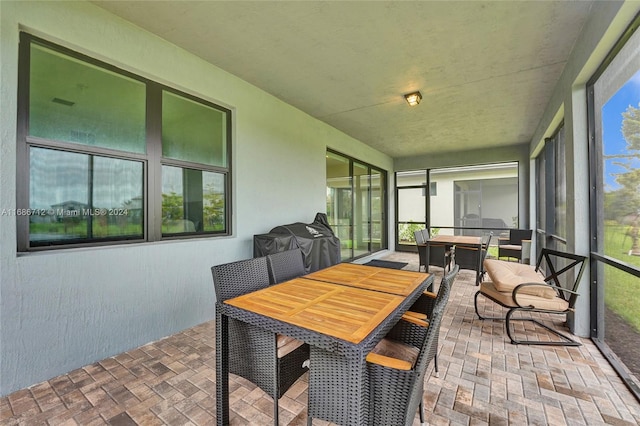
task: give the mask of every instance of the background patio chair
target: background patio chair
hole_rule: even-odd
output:
[[[297,248],[272,254],[266,256],[269,273],[269,276],[271,284],[275,284],[305,275],[306,273],[302,252],[300,248]]]
[[[487,261],[487,272],[491,281],[483,282],[474,299],[475,311],[480,319],[504,320],[507,334],[513,344],[579,346],[582,344],[543,323],[534,317],[512,318],[516,312],[531,314],[541,313],[565,315],[573,311],[578,295],[577,291],[585,265],[586,257],[543,248],[535,266],[518,264],[491,259]],[[542,327],[561,339],[557,341],[519,340],[515,338],[511,328],[511,321],[530,321]],[[479,312],[477,298],[481,295],[507,309],[505,317],[483,317]],[[546,272],[546,276],[541,274],[542,269]]]
[[[428,257],[427,261],[429,265],[434,265],[442,268],[446,270],[450,269],[451,265],[452,257],[453,252],[450,245],[441,243],[427,241],[427,249]]]
[[[427,228],[421,230],[425,242],[428,246],[426,250],[427,265],[434,265],[446,269],[450,269],[453,258],[453,246],[450,244],[446,244],[430,241],[431,237]]]
[[[508,237],[498,237],[498,258],[507,257],[507,259],[511,258],[515,258],[520,262],[528,263],[530,258],[531,244],[532,230],[516,229],[510,229]]]
[[[419,257],[419,266],[418,270],[420,271],[423,266],[427,271],[427,263],[426,244],[426,240],[424,235],[423,230],[414,231],[414,235]]]
[[[274,424],[278,426],[278,400],[307,369],[303,364],[309,357],[309,347],[302,342],[287,336],[276,334],[229,317],[229,372],[245,378],[255,384],[272,397],[274,402]],[[270,286],[267,260],[264,256],[215,266],[211,267],[217,301],[222,301]]]
[[[478,264],[478,248],[469,246],[460,245],[456,245],[454,255],[455,260],[454,261],[456,265],[459,265],[460,269],[470,269],[476,271],[478,266],[476,284],[478,286],[483,279],[485,274],[483,266],[484,261],[487,255],[488,248],[492,239],[493,233],[491,232],[487,237],[483,239],[482,247],[479,254],[480,258]]]
[[[389,334],[376,347],[367,357],[367,368],[369,373],[370,399],[370,423],[379,426],[412,425],[416,411],[419,411],[421,424],[424,424],[423,404],[424,378],[428,365],[435,355],[441,321],[449,296],[450,283],[448,278],[444,278],[441,286],[442,290],[437,297],[427,327],[406,321],[400,321]],[[453,272],[450,276],[456,276]]]
[[[424,267],[426,272],[428,270],[428,266],[432,265],[440,267],[444,269],[450,267],[450,263],[452,259],[452,253],[451,246],[439,243],[430,242],[427,228],[414,232],[415,239],[419,256],[419,271]]]

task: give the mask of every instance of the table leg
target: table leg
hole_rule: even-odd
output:
[[[220,313],[216,309],[216,401],[216,410],[217,426],[225,426],[229,425],[229,371],[228,362],[229,354],[228,317]]]
[[[478,248],[478,256],[476,271],[476,286],[480,286],[480,277],[482,266],[481,261],[482,263],[482,246],[481,244]]]

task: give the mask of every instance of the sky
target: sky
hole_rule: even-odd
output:
[[[626,141],[623,136],[622,131],[623,112],[631,105],[636,108],[640,108],[640,69],[616,94],[612,96],[602,108],[602,129],[603,151],[604,155],[619,155],[629,153]],[[626,172],[625,168],[615,164],[615,162],[630,162],[634,168],[640,168],[640,160],[616,158],[617,159],[605,159],[604,174],[605,191],[612,191],[620,188],[620,186],[615,180],[616,174]]]

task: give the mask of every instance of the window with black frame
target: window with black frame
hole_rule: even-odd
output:
[[[230,110],[172,89],[25,33],[21,33],[19,74],[18,199],[16,213],[18,225],[18,246],[20,251],[130,241],[155,241],[163,238],[226,234],[229,228],[229,184]]]
[[[640,22],[639,16],[593,78],[589,85],[589,103],[592,164],[592,251],[591,258],[592,288],[591,292],[593,312],[592,323],[592,338],[632,390],[640,398],[640,295],[640,34],[636,30]]]
[[[414,231],[428,228],[431,236],[441,235],[459,235],[487,237],[491,234],[495,236],[490,253],[497,257],[497,237],[508,236],[511,228],[519,227],[518,162],[506,162],[489,164],[396,172],[397,232],[396,250],[405,251],[415,250]]]

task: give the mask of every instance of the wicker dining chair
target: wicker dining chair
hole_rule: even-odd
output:
[[[419,258],[419,264],[418,269],[419,271],[423,268],[428,269],[427,259],[426,254],[427,254],[426,247],[426,241],[423,234],[422,230],[418,230],[414,232],[415,242],[417,247]]]
[[[274,401],[274,425],[278,425],[278,400],[308,368],[302,366],[309,357],[309,347],[302,342],[287,336],[277,334],[229,317],[229,372],[245,378],[255,384],[272,397]],[[266,256],[252,259],[233,262],[211,267],[216,296],[219,302],[267,287],[270,283]]]
[[[428,321],[432,314],[436,301],[438,297],[444,297],[443,293],[449,293],[452,286],[459,271],[459,266],[455,265],[447,275],[443,278],[436,294],[426,290],[416,301],[407,312],[403,315],[402,319],[409,321],[413,319],[420,321]],[[436,352],[434,355],[434,371],[438,377],[437,349],[438,345],[439,334],[435,336],[436,342],[435,346]]]
[[[452,254],[451,245],[432,241],[427,241],[427,259],[428,265],[434,265],[442,268],[446,270],[450,269],[451,265],[452,258]]]
[[[419,271],[424,267],[427,272],[429,265],[434,265],[444,269],[449,267],[452,259],[452,251],[450,245],[429,241],[428,233],[426,229],[422,229],[414,232],[419,258]]]
[[[378,426],[387,426],[412,425],[416,411],[419,411],[421,424],[424,424],[423,402],[424,378],[429,362],[435,357],[441,320],[449,297],[451,281],[457,272],[456,268],[444,278],[427,325],[419,325],[410,321],[400,321],[392,330],[374,349],[367,357],[367,367],[369,375],[369,390],[370,402],[369,423]]]
[[[528,263],[530,259],[532,230],[528,229],[510,229],[508,237],[498,237],[498,259],[505,257],[508,259],[513,258],[517,259],[517,261],[521,263],[523,262]]]
[[[300,248],[294,249],[267,255],[267,261],[269,273],[269,276],[271,284],[275,284],[289,280],[306,274],[303,256]]]
[[[483,265],[493,236],[493,231],[488,236],[486,240],[482,242],[480,252],[478,255],[478,247],[467,246],[463,245],[457,245],[455,249],[455,263],[460,266],[460,269],[467,269],[476,270],[478,267],[477,274],[476,285],[480,285],[484,277],[485,273]]]

